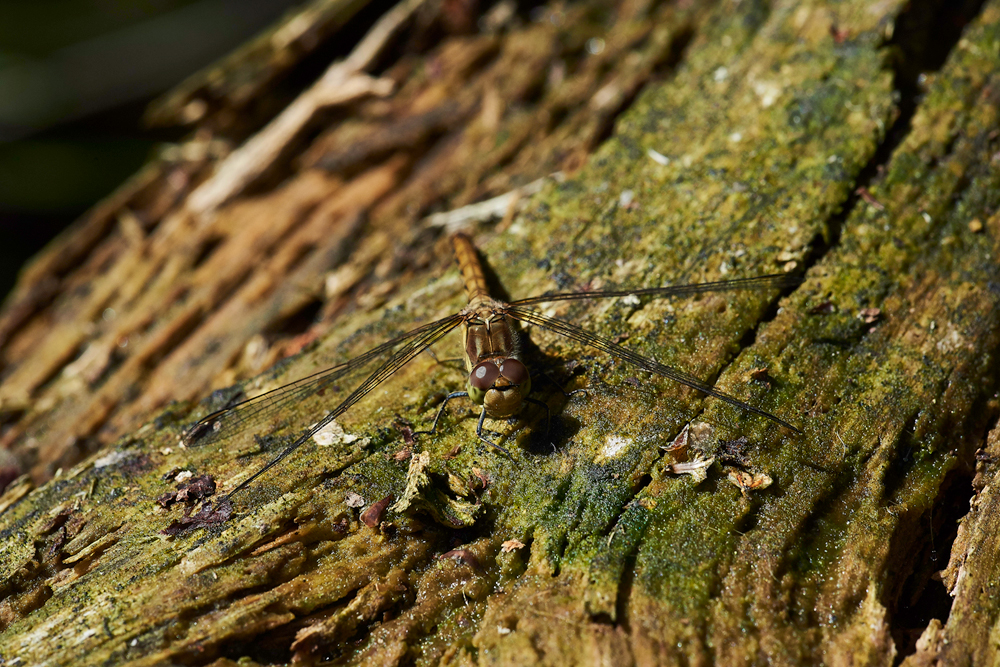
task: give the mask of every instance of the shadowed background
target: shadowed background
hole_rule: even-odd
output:
[[[21,265],[69,223],[139,169],[157,143],[178,140],[187,130],[182,128],[150,129],[140,121],[149,101],[239,45],[299,2],[286,0],[6,0],[0,4],[0,236],[0,301],[10,292]]]

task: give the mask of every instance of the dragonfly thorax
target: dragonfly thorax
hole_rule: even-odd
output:
[[[488,416],[499,419],[513,416],[520,410],[531,389],[530,376],[524,364],[515,358],[492,358],[480,362],[470,372],[467,390],[471,401],[483,406]]]
[[[530,377],[526,367],[520,360],[520,340],[513,321],[507,311],[507,305],[492,299],[488,299],[463,311],[465,334],[465,352],[469,372],[467,392],[472,401],[483,406],[485,414],[494,419],[501,419],[513,416],[519,411],[530,392]]]

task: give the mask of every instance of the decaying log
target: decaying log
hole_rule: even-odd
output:
[[[960,3],[853,0],[814,3],[589,1],[536,7],[406,0],[358,39],[361,2],[316,2],[215,72],[193,80],[154,108],[155,118],[191,123],[190,140],[170,147],[34,260],[0,314],[2,469],[25,472],[0,494],[0,665],[309,663],[406,664],[989,664],[997,662],[997,476],[1000,460],[997,354],[1000,337],[1000,0]],[[463,291],[442,231],[460,220],[472,226],[499,296],[716,280],[787,271],[804,279],[782,293],[747,291],[672,300],[623,299],[554,305],[549,311],[703,379],[802,428],[801,435],[536,328],[527,331],[536,390],[553,417],[529,409],[517,423],[494,423],[513,461],[477,442],[472,409],[452,407],[435,435],[423,435],[445,393],[462,387],[455,341],[419,356],[325,431],[226,504],[218,501],[354,387],[332,385],[197,446],[180,435],[205,414],[321,370],[463,306]],[[280,110],[266,102],[287,75],[326,39],[355,40],[358,50],[328,67],[332,74]]]

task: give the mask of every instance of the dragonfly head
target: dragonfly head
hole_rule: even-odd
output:
[[[495,358],[485,360],[476,365],[469,374],[468,391],[470,399],[477,404],[483,405],[487,414],[492,418],[504,418],[512,416],[519,411],[531,388],[530,374],[524,364],[515,358]]]

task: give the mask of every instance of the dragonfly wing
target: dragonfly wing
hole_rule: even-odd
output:
[[[511,306],[526,306],[558,301],[635,296],[648,296],[659,298],[690,295],[713,292],[723,292],[739,290],[759,290],[782,289],[796,286],[802,283],[802,277],[789,274],[770,274],[750,278],[649,288],[558,293],[533,297],[512,302]]]
[[[455,328],[463,319],[460,314],[456,314],[417,329],[378,347],[362,356],[368,361],[391,352],[391,356],[379,366],[349,395],[326,416],[300,436],[260,469],[229,492],[226,497],[231,497],[272,468],[355,404],[376,387],[384,382],[398,370],[428,347],[436,342]],[[380,354],[369,356],[377,350]],[[355,363],[355,359],[345,365]]]
[[[386,358],[381,366],[388,366],[399,357],[411,358],[457,326],[461,320],[460,315],[453,315],[420,327],[380,345],[350,360],[208,415],[200,420],[184,434],[184,444],[189,447],[197,447],[216,443],[233,435],[244,432],[267,420],[288,406],[350,380],[378,360]],[[359,388],[364,387],[383,367],[378,367]],[[355,397],[344,409],[356,403],[364,394]],[[376,385],[370,385],[365,393]],[[395,365],[393,372],[399,368]]]
[[[726,402],[743,410],[759,415],[799,433],[801,430],[775,415],[755,407],[708,384],[696,377],[673,367],[644,356],[609,340],[568,322],[546,316],[532,309],[523,307],[519,302],[508,309],[511,316],[519,320],[545,328],[610,354],[648,372],[663,376]]]

